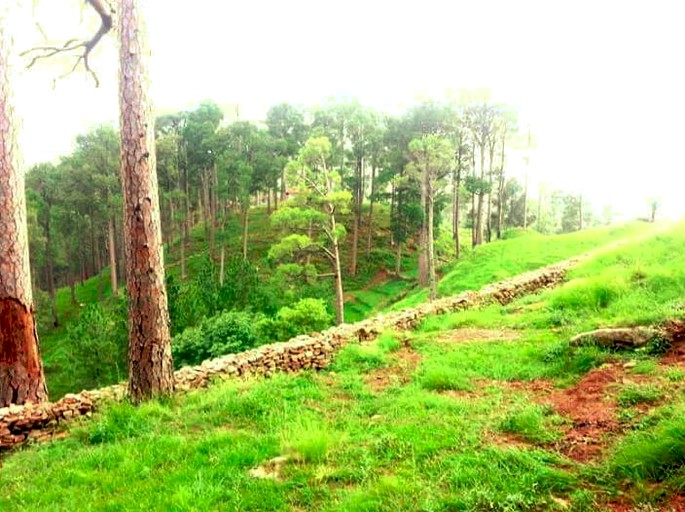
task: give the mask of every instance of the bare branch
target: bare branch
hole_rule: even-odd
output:
[[[100,27],[90,40],[82,41],[75,39],[71,39],[67,41],[61,46],[40,46],[24,51],[19,55],[24,56],[33,55],[33,58],[27,66],[27,68],[31,68],[37,61],[49,58],[59,54],[70,53],[83,49],[82,53],[76,56],[76,60],[71,70],[60,77],[63,78],[74,72],[82,62],[86,72],[92,76],[96,86],[99,87],[99,81],[97,76],[90,66],[89,59],[90,54],[104,36],[112,29],[114,12],[112,8],[106,0],[85,0],[87,4],[93,8],[99,16],[101,21]]]

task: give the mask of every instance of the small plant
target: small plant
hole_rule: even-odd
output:
[[[337,354],[332,368],[336,371],[345,371],[354,370],[362,372],[367,372],[376,368],[387,366],[387,358],[384,351],[377,345],[348,345]]]
[[[669,368],[665,371],[665,375],[667,379],[673,382],[677,382],[681,381],[685,379],[685,370],[677,368]]]
[[[437,365],[425,368],[419,378],[419,382],[422,388],[434,391],[445,391],[449,390],[464,391],[469,391],[473,389],[471,381],[456,369],[445,365]]]
[[[551,426],[550,410],[536,404],[523,407],[510,413],[500,424],[500,431],[518,435],[526,441],[537,444],[543,444],[551,442],[558,438],[558,434]]]
[[[623,407],[627,407],[637,405],[643,403],[654,403],[659,401],[663,396],[663,392],[659,389],[653,386],[642,386],[632,385],[625,388],[618,396],[617,401]]]
[[[330,451],[336,447],[341,441],[341,436],[339,433],[329,430],[325,424],[309,420],[303,420],[285,427],[284,431],[281,435],[281,448],[283,452],[294,456],[298,459],[304,462],[323,462],[328,456]]]
[[[382,333],[378,338],[376,343],[380,350],[387,353],[397,351],[402,347],[402,343],[391,333]]]

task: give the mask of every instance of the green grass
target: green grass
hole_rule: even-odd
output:
[[[572,347],[568,340],[580,331],[601,326],[647,324],[680,315],[685,285],[685,231],[679,226],[651,238],[603,252],[571,272],[568,284],[503,306],[498,305],[428,319],[409,337],[384,333],[375,343],[345,346],[327,372],[275,375],[271,378],[216,382],[211,388],[137,406],[115,404],[72,429],[72,435],[64,440],[23,449],[6,457],[1,468],[0,510],[322,510],[326,511],[467,510],[602,510],[604,501],[620,492],[657,510],[672,494],[685,492],[685,432],[682,421],[685,404],[681,388],[685,373],[679,368],[663,369],[650,351],[614,352],[591,346]],[[640,377],[639,383],[618,382],[616,395],[623,410],[632,413],[626,432],[610,442],[605,458],[586,464],[572,463],[554,449],[569,421],[535,400],[535,394],[519,383],[542,379],[559,388],[569,386],[603,363],[636,361],[627,371]],[[376,374],[401,370],[402,347],[408,343],[419,359],[404,381],[379,390],[370,385]],[[504,339],[455,337],[452,328],[507,329],[514,334]],[[282,455],[289,456],[276,480],[250,477],[250,470]],[[639,422],[635,406],[650,406],[654,409]]]
[[[544,235],[531,231],[509,239],[504,239],[480,246],[470,252],[462,259],[448,267],[438,285],[438,294],[444,296],[453,295],[466,290],[477,290],[486,284],[501,280],[575,256],[611,242],[648,233],[654,226],[637,222],[616,226],[595,228],[573,233],[558,235]],[[392,305],[391,309],[395,310],[413,306],[425,301],[428,296],[426,290],[417,290],[398,302]]]

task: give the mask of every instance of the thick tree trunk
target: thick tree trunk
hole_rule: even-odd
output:
[[[109,248],[110,270],[110,282],[113,296],[118,296],[117,268],[116,261],[115,231],[113,218],[111,216],[108,223],[108,242]]]
[[[174,384],[160,223],[160,210],[156,170],[154,136],[154,121],[147,98],[147,60],[149,53],[143,29],[139,4],[136,0],[121,0],[118,14],[120,46],[120,96],[121,159],[124,211],[125,241],[127,261],[127,286],[129,298],[129,395],[134,402],[173,392]]]
[[[41,402],[47,400],[47,390],[45,382],[33,309],[27,226],[27,218],[24,189],[24,175],[18,170],[15,142],[16,138],[12,109],[10,105],[9,72],[8,58],[10,37],[4,25],[6,21],[0,17],[0,407],[28,402]]]

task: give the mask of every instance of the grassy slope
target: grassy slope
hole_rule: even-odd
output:
[[[510,239],[497,241],[479,247],[468,253],[465,258],[455,263],[445,272],[438,285],[439,294],[445,296],[455,294],[467,290],[476,290],[488,283],[497,281],[574,256],[607,243],[648,232],[653,227],[644,223],[633,222],[616,226],[602,227],[561,235],[544,235],[533,232],[514,232],[518,235]],[[413,306],[427,300],[428,293],[426,289],[413,291],[407,297],[393,305],[391,309],[395,310]]]
[[[410,337],[411,352],[421,358],[415,369],[402,354],[409,350],[388,334],[370,346],[350,346],[341,351],[331,371],[276,376],[270,380],[222,382],[207,390],[137,407],[119,404],[86,423],[67,440],[27,449],[9,456],[1,470],[0,510],[338,510],[343,511],[447,510],[600,510],[604,501],[622,491],[639,502],[657,505],[670,494],[685,489],[685,433],[679,421],[685,411],[682,391],[685,371],[660,367],[648,354],[613,354],[591,347],[571,349],[567,340],[571,334],[600,325],[648,323],[678,315],[685,296],[685,238],[682,227],[647,240],[610,251],[576,268],[565,286],[503,306],[491,306],[478,311],[446,315],[426,322]],[[559,438],[564,419],[531,402],[529,393],[506,386],[506,381],[546,378],[558,386],[567,386],[609,359],[637,359],[634,372],[652,377],[661,404],[644,416],[627,407],[623,413],[627,434],[614,442],[606,457],[593,464],[573,463],[555,451],[553,441]],[[464,326],[514,329],[520,339],[467,343],[450,343],[451,329]],[[283,453],[291,456],[278,481],[252,479],[247,470]],[[381,374],[390,376],[388,388],[378,389],[372,385]],[[520,436],[516,443],[509,442],[505,432]]]

